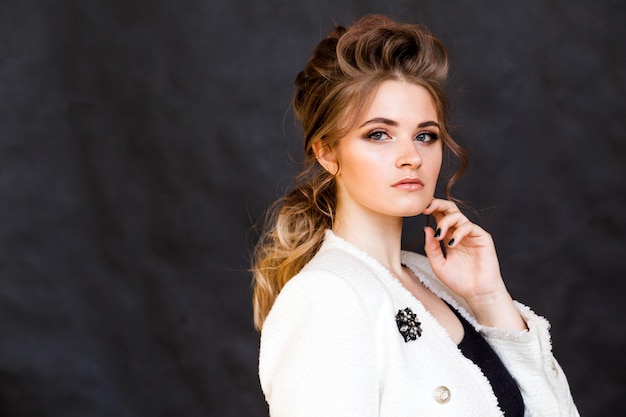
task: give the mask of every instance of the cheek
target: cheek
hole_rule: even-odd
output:
[[[358,184],[363,183],[367,183],[368,180],[376,175],[376,162],[370,159],[360,158],[349,158],[342,162],[342,173],[343,179],[349,182]]]
[[[374,176],[378,170],[385,166],[386,160],[383,152],[378,152],[359,146],[360,144],[349,143],[351,147],[345,146],[340,148],[338,154],[338,158],[341,168],[342,173],[355,179],[360,179]]]
[[[432,169],[433,169],[433,175],[436,177],[438,177],[440,173],[442,164],[441,157],[434,165]]]
[[[434,177],[438,177],[442,166],[442,152],[440,148],[438,149],[433,149],[433,152],[429,153],[430,154],[424,156],[423,162],[424,168],[428,171],[430,175]]]

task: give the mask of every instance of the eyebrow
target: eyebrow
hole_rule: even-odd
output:
[[[396,127],[399,123],[393,120],[381,117],[377,117],[369,120],[362,124],[359,128],[363,127],[370,124],[380,123]],[[435,127],[440,128],[439,124],[434,121],[426,121],[418,124],[417,126],[418,128],[431,127]]]

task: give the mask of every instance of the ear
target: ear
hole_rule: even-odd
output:
[[[329,146],[323,144],[322,142],[318,141],[312,145],[312,148],[317,160],[323,168],[333,176],[337,175],[339,170],[339,166],[336,154]]]

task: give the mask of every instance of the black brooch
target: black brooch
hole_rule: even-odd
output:
[[[413,311],[408,307],[403,310],[399,310],[396,316],[396,321],[400,334],[404,337],[405,342],[409,342],[411,340],[415,340],[422,335],[421,322],[417,318],[416,314],[412,312]]]

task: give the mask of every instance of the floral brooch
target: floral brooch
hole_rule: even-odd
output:
[[[417,318],[416,314],[412,312],[412,310],[408,307],[403,310],[399,310],[396,316],[396,322],[400,333],[403,337],[406,343],[407,342],[414,340],[421,336],[422,332],[421,326],[421,322]]]

